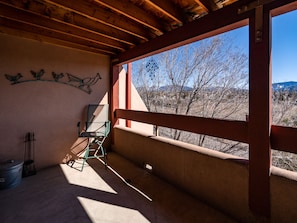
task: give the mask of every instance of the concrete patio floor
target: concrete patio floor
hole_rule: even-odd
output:
[[[87,164],[82,172],[78,170],[81,166],[81,162],[76,162],[72,168],[65,164],[60,165],[39,171],[36,175],[25,178],[23,178],[21,184],[14,188],[2,190],[0,190],[0,222],[5,223],[24,223],[28,222],[32,223],[39,222],[46,223],[48,222],[55,223],[69,222],[74,223],[92,222],[123,223],[129,222],[134,223],[148,222],[169,223],[214,222],[237,222],[217,210],[216,210],[200,202],[196,199],[154,176],[145,170],[137,167],[122,157],[114,153],[109,153],[108,158],[108,168],[104,167],[103,163],[95,159],[89,160]]]

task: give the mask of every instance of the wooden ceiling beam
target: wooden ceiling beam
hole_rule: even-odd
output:
[[[291,1],[287,4],[281,4],[280,2],[276,1],[271,4],[270,7],[272,10],[271,12],[272,16],[275,16],[285,13],[295,10],[297,10],[297,1],[295,0],[294,2],[293,0]]]
[[[208,13],[210,10],[210,9],[205,6],[201,1],[202,0],[194,0],[196,4],[200,6],[204,11]]]
[[[144,0],[146,4],[147,4],[159,11],[171,19],[175,21],[175,23],[180,24],[180,25],[186,23],[187,21],[186,17],[185,17],[183,12],[173,5],[171,1],[165,0]]]
[[[74,37],[62,35],[53,31],[45,29],[41,27],[34,27],[34,29],[29,25],[18,21],[14,21],[4,18],[0,17],[0,32],[3,33],[23,38],[25,38],[37,41],[56,45],[69,48],[81,50],[96,53],[110,55],[116,54],[115,52],[108,49],[100,48],[91,42],[83,41],[80,39]],[[34,30],[34,32],[31,31]]]
[[[67,23],[71,24],[76,27],[82,28],[101,36],[108,39],[106,40],[111,43],[114,41],[116,41],[120,42],[123,47],[124,45],[126,49],[126,45],[130,47],[135,45],[135,43],[140,43],[141,41],[140,39],[130,35],[124,32],[105,25],[101,23],[97,22],[93,20],[90,20],[85,17],[75,13],[70,13],[69,15],[68,13],[70,21],[68,19]]]
[[[58,0],[43,0],[45,1],[74,12],[87,17],[88,18],[104,24],[132,35],[142,39],[142,40],[146,41],[157,36],[151,32],[149,32],[140,25],[122,16],[117,15],[107,10],[102,9],[102,7],[95,7],[94,4],[91,4],[86,1],[80,1]]]
[[[242,0],[229,5],[223,8],[213,12],[203,17],[165,34],[142,44],[113,58],[113,64],[124,64],[130,62],[168,50],[209,37],[241,27],[248,24],[248,19],[253,10],[246,11],[245,13],[238,13],[241,8],[246,5],[256,1],[252,0]],[[279,1],[275,0],[267,3],[263,2],[265,10],[274,10],[276,14],[279,13],[278,7],[285,7],[287,5],[294,5],[290,7],[296,7],[295,0],[285,0]]]
[[[128,17],[128,18],[137,22],[153,30],[156,35],[161,35],[165,32],[162,31],[169,29],[163,27],[158,19],[149,14],[144,10],[131,3],[129,0],[120,0],[122,1],[114,0],[94,0],[95,2],[116,12],[124,16]]]
[[[122,53],[113,59],[113,64],[122,64],[134,61],[158,53],[171,49],[206,38],[224,32],[249,24],[247,20],[249,12],[242,14],[238,14],[238,8],[243,4],[241,0],[241,3],[237,2],[221,9],[211,13],[203,17],[174,30],[171,31],[161,36],[157,37],[134,48],[126,52]],[[247,0],[244,2],[250,2],[253,0]]]
[[[52,19],[59,21],[66,22],[70,25],[77,27],[83,28],[109,39],[112,41],[118,41],[122,43],[130,46],[130,47],[135,45],[135,43],[139,43],[141,42],[139,38],[134,37],[127,33],[103,24],[71,11],[57,6],[50,3],[39,1],[41,0],[31,0],[29,5],[24,4],[23,1],[1,0],[2,2],[6,2],[7,4],[14,5],[20,8],[26,9],[35,13],[47,16]]]
[[[196,3],[200,5],[201,4],[202,5],[210,12],[215,11],[219,9],[219,6],[213,1],[215,0],[195,0]],[[197,2],[200,2],[200,4],[199,3]]]
[[[95,42],[95,43],[121,51],[125,51],[127,46],[118,42],[102,36],[99,36],[96,34],[80,28],[71,26],[67,23],[63,21],[57,21],[46,16],[40,15],[33,13],[31,13],[25,10],[3,3],[3,0],[0,0],[0,15],[3,17],[25,22],[29,24],[42,26],[50,29],[59,31],[67,35],[73,35],[86,40]]]

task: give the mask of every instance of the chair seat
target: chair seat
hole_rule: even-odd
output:
[[[102,133],[98,132],[81,132],[79,136],[80,137],[92,138],[93,137],[101,137],[99,136],[104,137],[106,136],[102,135]]]

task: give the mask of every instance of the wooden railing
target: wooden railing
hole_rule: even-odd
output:
[[[282,151],[289,152],[297,154],[297,128],[288,127],[278,126],[273,125],[271,128],[271,145],[272,149],[274,149]]]
[[[248,122],[244,121],[226,120],[218,119],[206,118],[191,116],[180,115],[148,112],[131,110],[117,109],[115,111],[115,117],[116,119],[120,118],[133,121],[141,122],[154,125],[187,131],[194,133],[217,137],[236,141],[245,143],[249,143],[248,128]],[[274,149],[287,152],[296,153],[297,155],[297,128],[287,127],[278,126],[272,125],[270,139],[271,137],[271,148]]]

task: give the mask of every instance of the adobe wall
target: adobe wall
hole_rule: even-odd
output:
[[[297,201],[296,203],[297,195],[297,173],[275,167],[271,167],[271,176],[270,180],[271,186],[271,210],[273,222],[277,223],[278,222],[287,222],[289,223],[297,221]]]
[[[147,134],[136,132],[130,129],[118,126],[114,129],[115,139],[115,143],[111,149],[140,166],[147,164],[152,165],[152,173],[183,189],[219,209],[240,219],[244,216],[248,216],[249,211],[248,204],[248,168],[236,157],[189,144]]]
[[[36,140],[35,143],[35,160],[36,168],[39,169],[59,163],[63,161],[66,155],[70,158],[71,150],[76,147],[77,133],[77,121],[85,121],[86,110],[85,109],[88,104],[108,103],[109,80],[110,66],[110,57],[61,47],[2,34],[0,34],[0,124],[0,160],[13,159],[23,160],[25,143],[24,139],[26,132],[34,132]],[[8,80],[4,74],[15,76],[19,73],[23,76],[18,80]],[[39,72],[42,68],[45,72],[38,81],[38,77],[34,77],[31,71]],[[64,73],[63,77],[54,79],[52,72],[57,74]],[[97,73],[101,75],[101,79],[94,79]],[[79,79],[84,79],[84,82],[79,83]]]
[[[214,151],[193,145],[147,134],[136,132],[127,128],[117,126],[114,128],[115,134],[115,142],[113,150],[140,166],[147,164],[152,165],[152,173],[181,188],[215,207],[236,218],[241,222],[260,222],[257,218],[250,213],[248,205],[248,167],[246,161],[234,156]],[[271,222],[295,222],[297,218],[297,204],[296,200],[297,194],[297,173],[292,172],[273,167],[270,178],[271,188]]]

